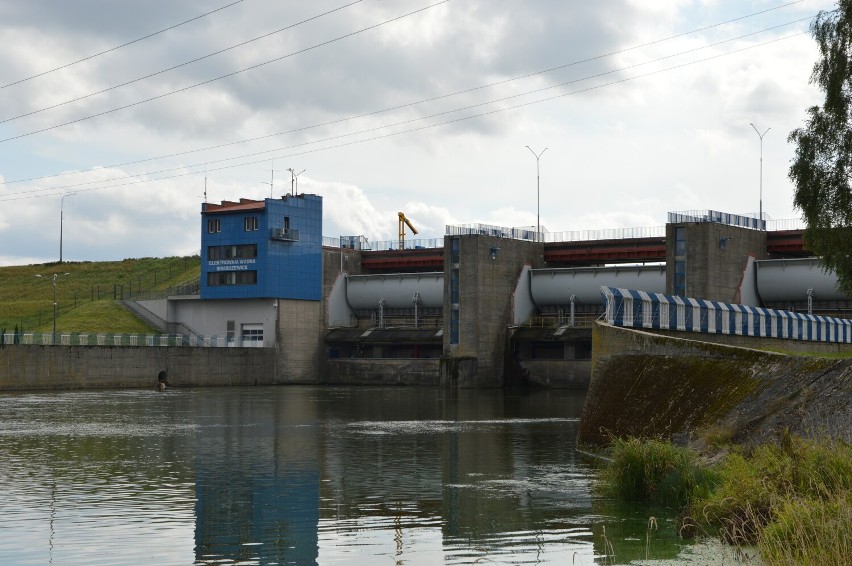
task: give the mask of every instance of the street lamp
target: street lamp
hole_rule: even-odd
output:
[[[60,274],[52,274],[53,300],[53,338],[52,342],[55,346],[56,343],[57,325],[57,307],[56,288],[57,280]],[[39,278],[45,278],[40,274],[34,275]],[[66,276],[70,275],[70,273],[65,273],[61,276]]]
[[[541,155],[549,148],[545,148],[537,155],[528,145],[526,146],[535,157],[536,158],[537,180],[537,222],[536,241],[538,241],[541,236],[540,213],[540,177],[539,162]]]
[[[762,173],[763,155],[762,144],[764,135],[772,128],[768,128],[761,134],[753,123],[750,123],[755,131],[759,137],[760,141],[760,191],[759,196],[760,200],[759,209],[759,225],[761,230],[765,229],[765,226],[763,222],[762,199]]]
[[[298,193],[298,177],[307,170],[303,170],[298,173],[295,173],[293,168],[287,168],[291,173],[291,194],[296,197]]]
[[[64,199],[67,197],[76,195],[78,193],[69,193],[65,194],[61,197],[60,218],[60,238],[59,263],[61,264],[63,261],[63,228],[64,206]]]

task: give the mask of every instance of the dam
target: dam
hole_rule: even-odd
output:
[[[466,388],[529,384],[584,389],[589,383],[592,350],[591,323],[604,313],[601,287],[629,289],[753,306],[844,317],[852,313],[850,298],[837,291],[834,274],[824,272],[803,245],[802,230],[781,226],[775,231],[751,218],[712,211],[670,213],[665,227],[544,235],[523,229],[483,225],[448,226],[442,240],[370,243],[362,236],[322,238],[322,197],[306,194],[259,201],[244,199],[202,206],[202,268],[199,293],[132,302],[127,306],[171,338],[124,343],[62,336],[55,345],[33,337],[1,350],[4,389],[52,387],[59,382],[80,387],[109,385],[87,383],[84,366],[97,376],[127,371],[133,384],[167,370],[171,381],[183,385],[316,383],[417,384]]]

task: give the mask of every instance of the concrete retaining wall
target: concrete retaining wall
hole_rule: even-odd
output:
[[[852,443],[852,361],[780,354],[655,334],[598,323],[593,331],[593,352],[591,381],[578,434],[578,441],[585,444],[606,444],[612,436],[664,437],[683,440],[700,439],[711,429],[737,442],[759,442],[773,439],[784,427],[799,435],[826,435]]]
[[[440,359],[338,359],[328,361],[325,383],[334,384],[379,385],[417,385],[432,386],[441,385]]]
[[[524,360],[517,363],[522,373],[521,377],[529,383],[551,388],[586,390],[590,384],[591,360]]]
[[[275,384],[275,353],[273,349],[247,348],[153,347],[55,346],[8,345],[0,349],[0,391],[120,388],[155,388],[159,371],[167,371],[169,385],[175,387]]]

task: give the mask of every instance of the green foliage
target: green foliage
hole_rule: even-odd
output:
[[[821,258],[822,266],[836,272],[840,286],[846,293],[852,293],[852,193],[849,181],[852,174],[852,46],[852,0],[838,0],[838,9],[828,12],[820,12],[811,25],[811,31],[819,47],[820,57],[814,67],[811,79],[826,95],[822,106],[814,106],[808,109],[805,127],[794,130],[787,139],[797,147],[788,175],[795,185],[794,205],[801,210],[808,227],[805,233],[806,246]]]
[[[716,480],[715,473],[698,465],[696,454],[691,451],[660,440],[642,441],[636,438],[616,439],[612,446],[612,463],[604,470],[602,485],[607,492],[625,501],[643,501],[659,505],[681,508],[694,498],[703,496],[709,493]]]
[[[53,275],[58,273],[56,288],[57,310],[57,325],[60,332],[109,333],[148,333],[153,330],[128,312],[114,299],[138,297],[140,293],[161,291],[197,279],[200,272],[199,257],[182,257],[128,259],[114,262],[73,262],[7,267],[0,268],[0,326],[20,328],[20,332],[46,332],[52,330],[53,310]]]
[[[815,441],[792,437],[785,431],[778,445],[764,445],[749,451],[742,449],[731,453],[719,464],[709,469],[699,470],[696,454],[662,441],[616,440],[613,444],[613,460],[602,474],[602,487],[612,495],[627,500],[640,500],[685,506],[691,516],[684,520],[685,525],[699,525],[707,532],[718,532],[723,541],[737,545],[758,546],[765,564],[852,565],[852,447],[840,441],[830,440]]]
[[[848,490],[824,499],[798,498],[784,501],[775,512],[773,521],[764,530],[759,540],[759,548],[764,561],[770,564],[798,564],[847,566],[852,562],[852,493]]]
[[[847,564],[852,549],[844,541],[852,540],[852,521],[848,520],[852,509],[852,447],[840,442],[828,440],[819,442],[793,438],[784,433],[779,446],[770,445],[758,447],[750,454],[735,453],[728,456],[719,469],[722,481],[718,488],[707,497],[694,500],[691,506],[693,516],[719,532],[724,541],[734,544],[758,545],[765,561],[771,564]]]

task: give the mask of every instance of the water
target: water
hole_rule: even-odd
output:
[[[155,391],[104,391],[0,395],[0,565],[152,564],[562,564],[625,563],[646,557],[717,564],[718,551],[708,563],[705,546],[678,541],[671,512],[619,506],[595,496],[591,488],[595,463],[575,451],[575,439],[583,398],[563,390],[528,393],[407,388],[258,387]],[[647,520],[655,514],[659,527],[648,537]],[[611,543],[616,559],[603,557]]]

